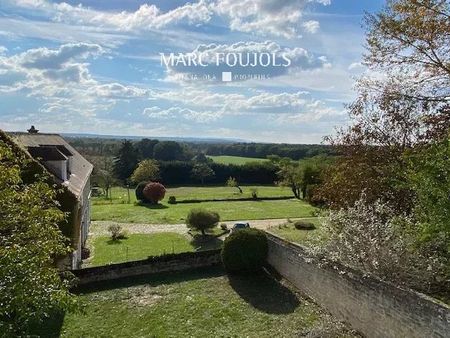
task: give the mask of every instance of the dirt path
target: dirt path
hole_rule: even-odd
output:
[[[118,224],[129,233],[135,233],[148,234],[160,232],[174,232],[182,234],[186,234],[188,230],[185,224],[147,224],[127,223],[123,223],[111,221],[91,221],[90,235],[94,237],[99,236],[105,236],[109,235],[107,228],[113,224]],[[252,220],[248,221],[252,228],[264,229],[284,223],[288,220],[286,219],[264,219],[260,220]],[[236,221],[225,221],[220,223],[225,223],[231,228]],[[304,219],[311,219],[315,217],[309,217],[305,218],[296,218],[291,220]]]

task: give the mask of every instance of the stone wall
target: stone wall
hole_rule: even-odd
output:
[[[85,268],[72,271],[79,280],[78,285],[83,285],[96,282],[118,279],[126,277],[135,276],[154,273],[167,272],[186,270],[217,265],[221,263],[220,254],[220,250],[210,250],[206,251],[191,252],[176,254],[172,254],[161,256],[149,257],[148,259],[123,263],[106,265],[104,266]]]
[[[381,281],[372,277],[363,276],[360,272],[328,262],[319,261],[315,258],[309,257],[301,246],[288,242],[273,234],[268,233],[269,246],[268,263],[274,268],[285,278],[339,319],[349,323],[352,327],[368,337],[409,337],[450,337],[450,307],[426,296],[410,290],[401,289],[389,283]]]

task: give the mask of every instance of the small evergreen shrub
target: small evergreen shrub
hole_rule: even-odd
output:
[[[177,203],[176,198],[175,196],[169,196],[168,201],[169,204],[175,204]]]
[[[300,220],[296,221],[294,223],[295,228],[299,230],[313,230],[315,229],[315,225],[313,223]]]
[[[136,198],[138,201],[147,202],[148,202],[143,192],[145,187],[145,186],[149,183],[144,181],[137,184],[135,191]]]
[[[166,190],[164,186],[160,183],[154,182],[149,182],[145,187],[143,191],[143,194],[148,201],[153,204],[156,204],[164,198]]]
[[[266,261],[268,249],[267,237],[262,230],[248,228],[239,230],[233,233],[225,239],[221,254],[222,261],[226,270],[230,272],[254,272],[259,270],[262,268]]]

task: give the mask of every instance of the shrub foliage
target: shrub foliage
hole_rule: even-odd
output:
[[[140,182],[136,187],[135,192],[136,198],[138,201],[147,202],[148,202],[143,192],[144,190],[144,189],[149,182],[143,181],[144,182]]]
[[[252,272],[260,270],[266,261],[268,249],[267,237],[263,231],[256,229],[242,229],[233,233],[225,239],[221,254],[222,261],[227,271],[232,272]]]
[[[143,194],[148,201],[153,204],[156,204],[164,198],[166,190],[164,186],[162,184],[155,182],[149,182],[145,187],[143,191]]]
[[[189,213],[186,219],[186,223],[189,228],[195,229],[201,231],[204,236],[205,234],[205,230],[210,229],[216,226],[220,220],[220,217],[218,213],[205,210],[206,209],[192,209]]]

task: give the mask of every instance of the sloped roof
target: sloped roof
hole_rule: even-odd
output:
[[[81,194],[90,176],[94,166],[89,162],[58,134],[50,134],[40,133],[34,134],[17,132],[13,132],[8,134],[23,148],[35,158],[41,158],[44,160],[59,160],[71,157],[70,178],[64,182],[52,174],[58,183],[66,185],[68,188],[75,196],[80,197]]]
[[[45,161],[57,161],[66,160],[69,158],[63,154],[56,146],[46,145],[48,146],[37,146],[27,147],[28,152],[36,159],[41,159]]]

